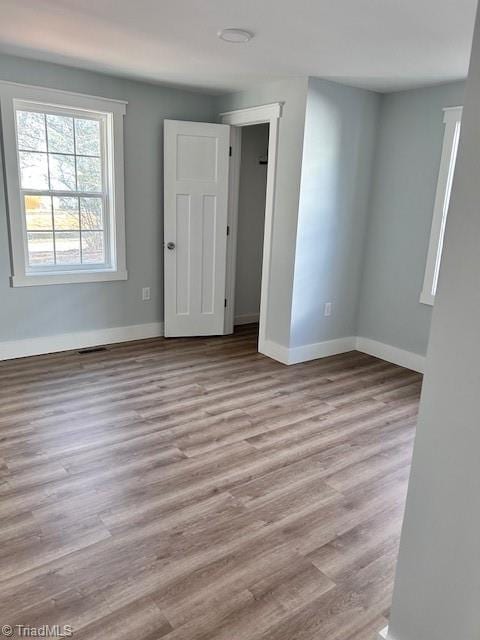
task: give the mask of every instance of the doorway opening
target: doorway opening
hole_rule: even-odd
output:
[[[233,307],[234,326],[259,322],[261,297],[262,265],[264,238],[268,159],[269,123],[262,123],[244,127],[241,131],[241,141],[236,233],[231,237],[231,242],[237,245],[233,250],[236,254],[231,303]]]
[[[239,110],[221,114],[221,123],[231,125],[231,152],[229,172],[229,205],[228,220],[230,237],[227,249],[226,292],[227,303],[225,317],[224,333],[232,333],[236,317],[238,324],[256,320],[257,308],[259,326],[258,349],[262,353],[267,342],[268,304],[270,277],[272,233],[274,213],[274,200],[277,157],[278,125],[282,110],[280,102]],[[249,224],[256,212],[254,227]],[[242,141],[243,136],[246,142],[244,153]],[[260,290],[260,297],[258,306],[258,286]]]
[[[257,314],[258,305],[259,270],[261,265],[258,351],[269,355],[267,333],[271,262],[278,132],[282,108],[280,102],[221,114],[222,124],[164,120],[164,265],[165,337],[220,335],[233,333],[235,307],[236,283],[240,286],[237,295],[237,315]],[[246,195],[252,188],[249,177],[242,181],[242,195],[240,189],[242,129],[264,123],[268,128],[268,142],[264,138],[254,161],[262,171],[259,203],[264,216],[262,249],[261,213],[252,237],[249,223],[245,221]],[[240,203],[242,212],[240,231],[239,279],[236,279],[239,211]],[[257,303],[245,300],[252,294]],[[250,250],[255,244],[254,259]],[[266,187],[263,177],[266,168]],[[256,274],[256,284],[251,284]]]

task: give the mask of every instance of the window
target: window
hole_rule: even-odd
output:
[[[12,286],[126,279],[123,186],[123,119],[125,103],[64,92],[5,83],[1,83],[2,120],[13,270]]]
[[[443,248],[444,236],[450,200],[460,134],[462,113],[462,107],[446,108],[444,114],[445,131],[434,208],[424,281],[420,301],[425,304],[434,305]]]

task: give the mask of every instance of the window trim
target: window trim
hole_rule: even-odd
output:
[[[445,125],[441,158],[436,191],[427,257],[423,286],[420,296],[420,302],[427,305],[434,306],[435,294],[443,249],[443,241],[457,155],[463,107],[458,106],[445,108],[443,121]]]
[[[113,99],[103,98],[59,90],[0,81],[0,97],[6,200],[7,204],[11,255],[11,274],[10,282],[12,287],[58,284],[64,284],[124,280],[128,278],[126,266],[125,227],[123,118],[126,112],[127,102]],[[111,194],[110,213],[111,266],[106,268],[94,265],[90,268],[85,267],[38,271],[27,270],[27,263],[25,251],[23,208],[21,200],[16,134],[15,102],[39,102],[52,108],[61,107],[79,112],[90,111],[106,114],[108,131],[111,143],[106,150],[109,154],[108,163],[111,168],[107,192]]]

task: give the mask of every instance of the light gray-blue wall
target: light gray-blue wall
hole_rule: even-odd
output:
[[[365,238],[379,96],[375,93],[311,78],[279,81],[254,90],[226,96],[220,100],[222,110],[236,109],[279,101],[284,102],[283,115],[279,122],[279,136],[272,257],[267,339],[286,347],[296,347],[334,338],[355,335],[355,327],[362,258]],[[334,301],[334,314],[326,320],[323,315],[323,302]]]
[[[47,63],[0,55],[0,80],[38,85],[129,101],[125,122],[125,169],[126,227],[128,282],[115,282],[9,288],[10,269],[4,189],[0,170],[0,341],[163,321],[163,119],[209,121],[215,122],[218,116],[215,99],[211,96],[122,79]],[[141,291],[144,286],[151,286],[152,298],[150,302],[141,302]]]
[[[373,173],[367,238],[358,313],[357,334],[422,355],[427,351],[432,307],[419,303],[419,297],[423,282],[444,129],[442,108],[463,104],[464,82],[459,82],[415,90],[394,93],[383,96],[379,115],[377,149]]]
[[[10,271],[4,189],[0,172],[0,341],[163,321],[163,196],[162,127],[164,118],[215,121],[221,111],[279,101],[285,104],[280,122],[269,314],[269,339],[285,346],[298,346],[356,334],[423,355],[426,351],[432,309],[418,302],[423,278],[443,135],[442,108],[463,103],[463,82],[383,96],[321,80],[301,78],[275,81],[249,91],[216,97],[148,84],[36,61],[0,55],[0,79],[129,100],[125,125],[125,178],[128,281],[21,288],[9,288]],[[152,301],[141,302],[141,288],[151,286]],[[332,317],[323,317],[323,304],[333,301]]]
[[[271,270],[269,286],[269,303],[267,311],[267,339],[286,347],[290,344],[290,335],[294,265],[303,144],[308,78],[294,78],[265,84],[252,90],[226,95],[219,99],[219,111],[227,111],[278,102],[284,103],[282,116],[279,123],[277,159],[277,170],[274,199],[275,215],[273,223],[272,238]]]
[[[355,335],[361,271],[367,224],[368,210],[380,96],[375,93],[310,77],[308,88],[296,249],[291,335],[290,346],[295,347]],[[332,316],[324,317],[324,302],[333,302]]]
[[[468,79],[458,158],[445,237],[445,249],[440,273],[415,443],[398,561],[388,637],[398,640],[473,640],[480,637],[480,511],[477,506],[480,490],[480,468],[477,460],[480,447],[480,406],[478,399],[480,384],[480,343],[478,336],[480,317],[479,273],[480,269],[480,179],[480,14],[477,19]]]

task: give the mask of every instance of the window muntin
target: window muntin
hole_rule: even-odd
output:
[[[19,180],[25,244],[26,272],[43,272],[111,268],[112,262],[110,252],[108,179],[112,169],[108,164],[107,114],[74,110],[69,108],[53,107],[21,101],[15,101],[16,144],[18,160]]]

